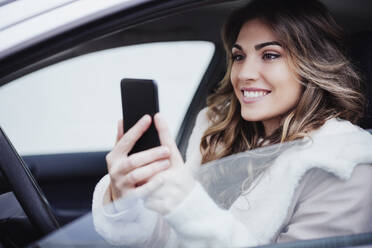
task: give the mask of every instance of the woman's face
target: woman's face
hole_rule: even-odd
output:
[[[230,78],[236,95],[241,105],[241,114],[243,119],[247,121],[262,121],[267,135],[271,134],[280,124],[281,116],[290,110],[295,107],[302,93],[302,86],[298,81],[296,75],[290,67],[288,61],[288,57],[273,33],[263,22],[257,19],[253,19],[245,23],[242,27],[236,41],[232,49],[232,57],[233,61]]]

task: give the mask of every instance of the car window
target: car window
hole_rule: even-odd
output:
[[[137,78],[154,79],[158,85],[160,110],[168,121],[172,132],[175,136],[189,104],[214,52],[214,46],[211,42],[197,41],[164,42],[136,45],[105,50],[73,58],[47,67],[18,79],[0,88],[0,107],[1,125],[4,129],[20,154],[40,154],[70,152],[107,150],[111,148],[115,140],[117,121],[122,117],[120,91],[120,79],[125,78]]]

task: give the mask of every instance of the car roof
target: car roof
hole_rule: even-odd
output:
[[[0,30],[6,29],[14,25],[25,21],[31,18],[53,10],[69,4],[78,0],[63,0],[45,1],[41,1],[37,2],[28,0],[19,0],[17,1],[9,1],[0,3],[1,8],[0,9],[0,14],[2,14],[2,18],[0,21]],[[12,13],[10,14],[4,15],[7,13]]]
[[[45,1],[19,0],[6,3],[0,6],[0,38],[0,59],[23,48],[31,45],[60,33],[89,22],[96,19],[104,17],[123,10],[150,1],[148,0],[107,0],[103,1],[97,0],[61,0]]]

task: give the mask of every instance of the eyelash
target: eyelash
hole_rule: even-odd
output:
[[[272,53],[267,52],[262,55],[262,59],[265,60],[270,60],[268,61],[274,60],[281,57],[281,55],[280,54]],[[231,56],[233,62],[237,61],[241,61],[242,60],[244,56],[240,54],[233,54],[232,57]]]
[[[232,57],[231,56],[233,63],[235,61],[239,61],[243,59],[243,55],[237,54],[233,54]],[[240,58],[239,60],[237,59]]]
[[[273,60],[278,58],[282,56],[280,54],[272,53],[264,53],[262,57],[264,60]]]

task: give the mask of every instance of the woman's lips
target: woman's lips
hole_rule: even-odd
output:
[[[265,98],[265,96],[266,96],[272,92],[269,90],[258,88],[242,88],[241,91],[243,96],[242,98],[244,103],[251,103],[259,101]]]

